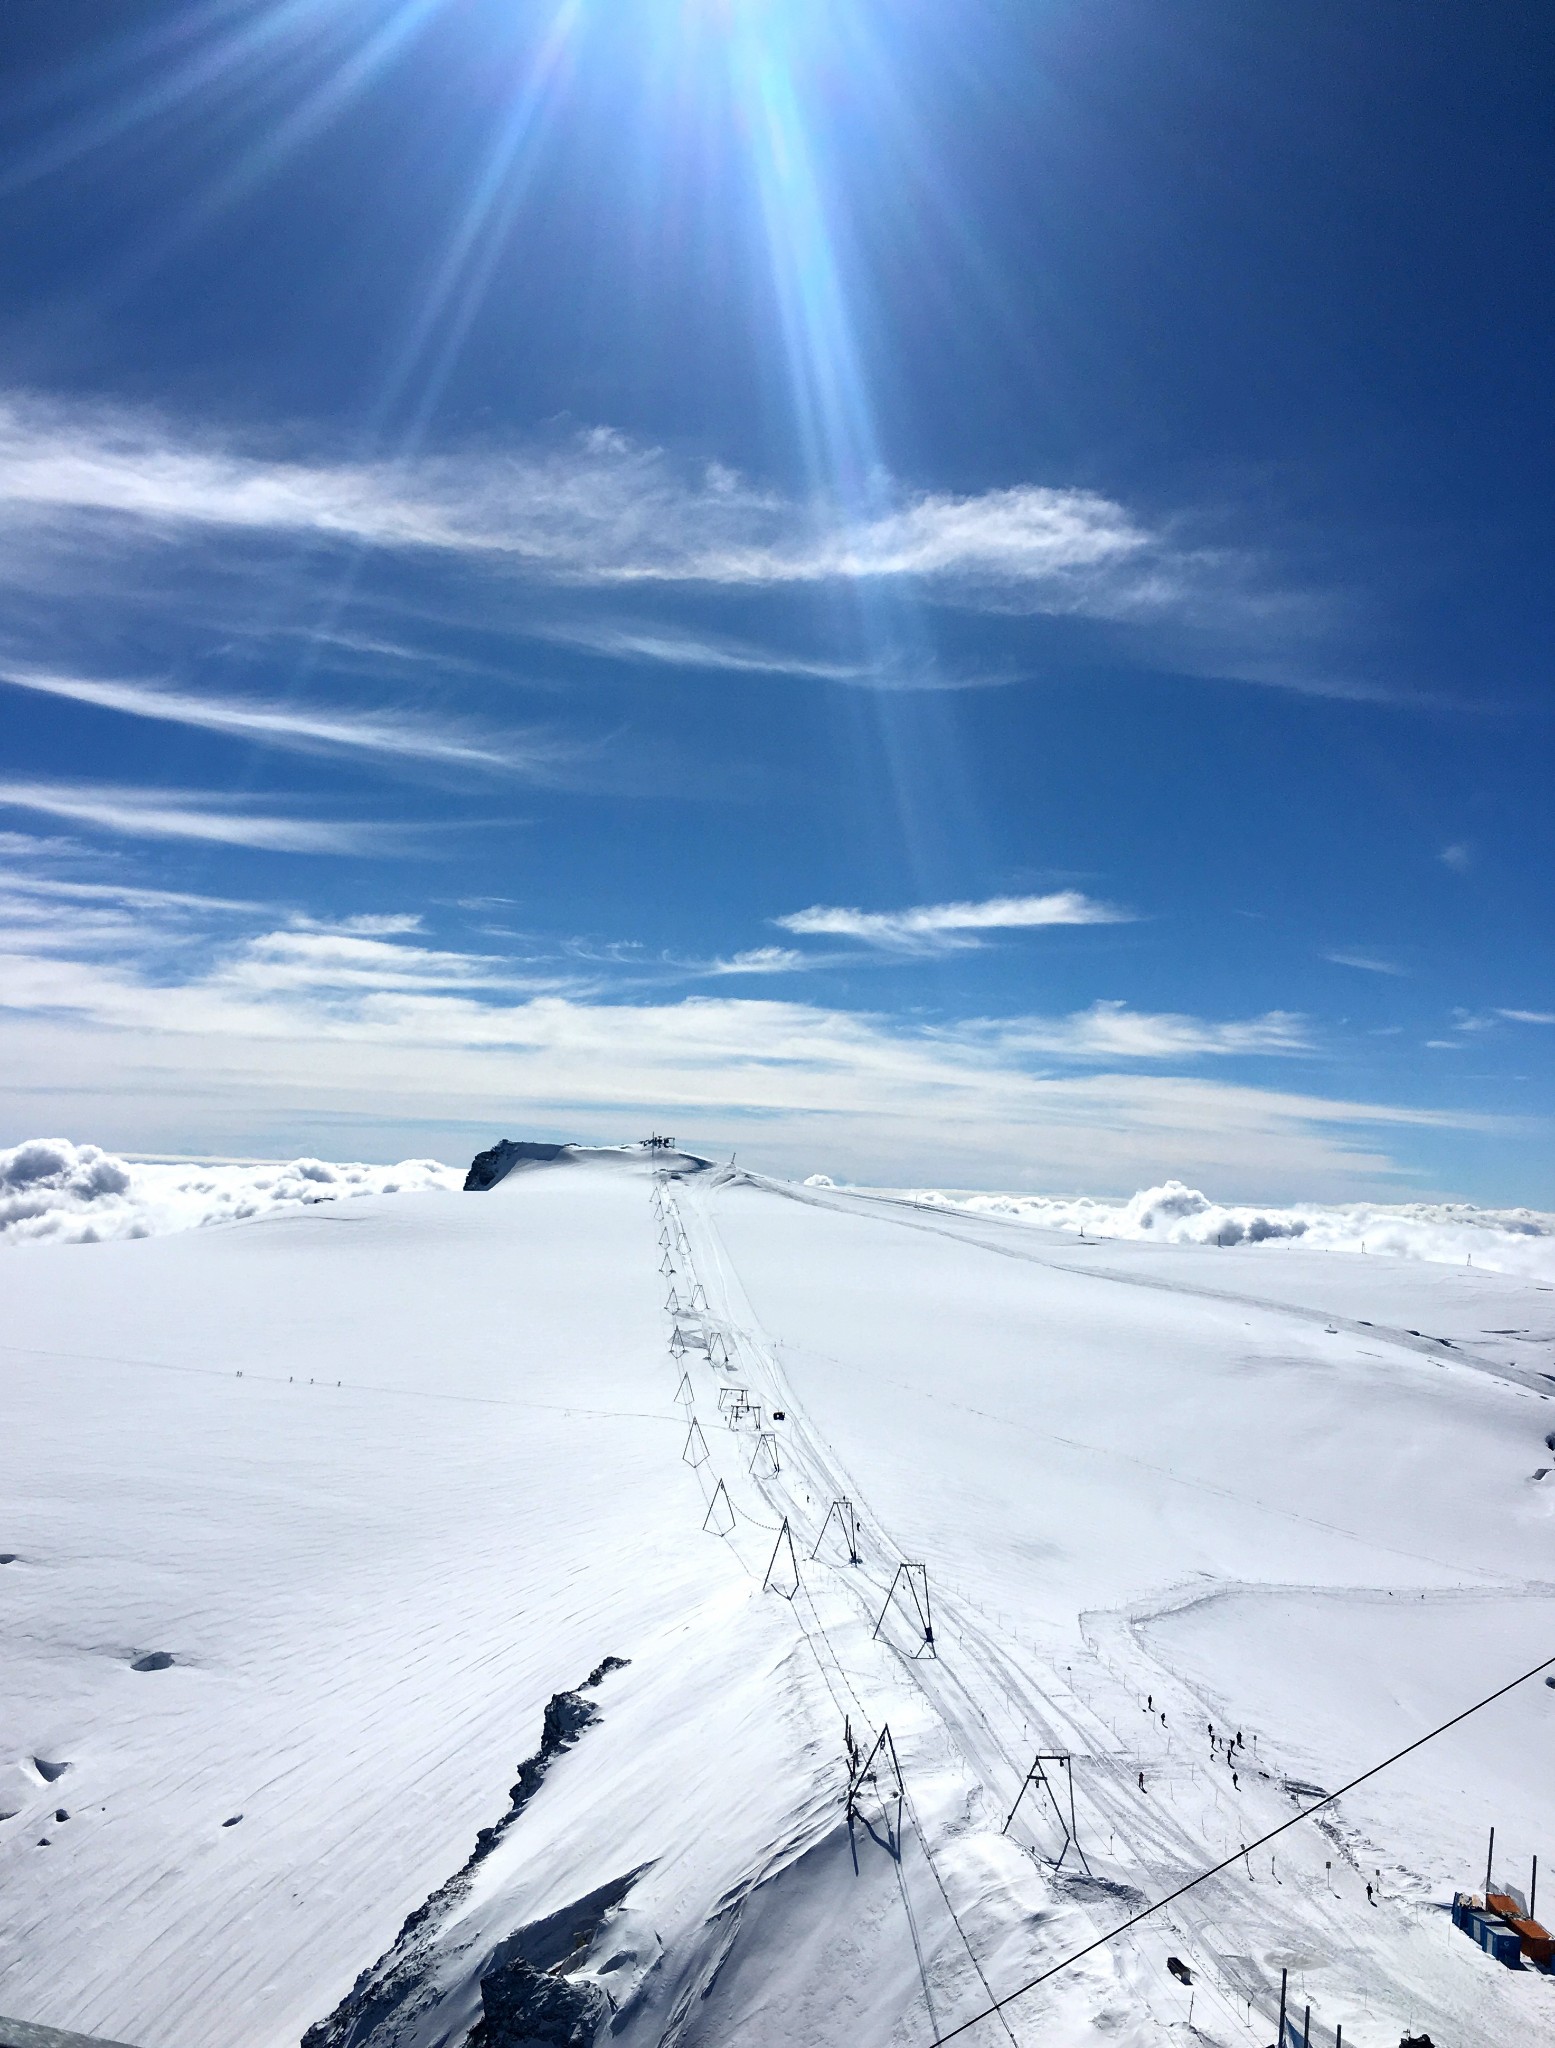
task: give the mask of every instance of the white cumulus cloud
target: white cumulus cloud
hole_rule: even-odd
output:
[[[432,1160],[405,1160],[394,1166],[330,1163],[305,1157],[282,1163],[134,1163],[87,1144],[60,1139],[32,1139],[0,1152],[0,1243],[88,1243],[190,1229],[353,1196],[459,1188],[463,1174]]]
[[[1312,1250],[1365,1253],[1463,1265],[1467,1259],[1487,1271],[1555,1280],[1555,1216],[1530,1209],[1490,1210],[1464,1203],[1250,1205],[1219,1202],[1174,1178],[1122,1200],[1090,1197],[950,1194],[939,1190],[913,1190],[920,1203],[1003,1217],[1099,1239],[1115,1238],[1230,1247],[1297,1242]]]

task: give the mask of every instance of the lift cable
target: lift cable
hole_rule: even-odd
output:
[[[941,2048],[948,2043],[1113,1940],[1278,1837],[1555,1664],[1553,1655],[1378,1763],[1254,1841],[1240,1846],[1235,1853],[1195,1876],[1163,1898],[1141,1909],[1117,1926],[934,2039],[929,2048]]]

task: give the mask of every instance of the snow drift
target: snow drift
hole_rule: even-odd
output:
[[[461,1175],[433,1160],[406,1160],[395,1165],[337,1164],[304,1157],[287,1162],[245,1162],[214,1164],[129,1162],[90,1144],[79,1146],[65,1139],[32,1139],[0,1152],[0,1242],[90,1242],[155,1235],[255,1217],[274,1210],[362,1195],[458,1188]]]
[[[1464,1203],[1242,1205],[1221,1203],[1173,1178],[1122,1201],[1104,1198],[952,1193],[934,1189],[908,1190],[917,1204],[1007,1218],[1096,1238],[1232,1247],[1300,1242],[1306,1249],[1379,1254],[1458,1265],[1470,1262],[1484,1270],[1523,1277],[1555,1280],[1555,1215],[1528,1209],[1491,1210]],[[830,1186],[823,1176],[816,1176],[807,1185]]]

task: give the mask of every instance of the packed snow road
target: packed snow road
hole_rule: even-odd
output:
[[[150,1242],[30,1249],[6,1260],[0,1613],[7,1649],[0,1707],[0,2011],[164,2048],[281,2048],[333,2013],[319,2039],[360,2048],[454,2048],[503,1999],[603,2018],[628,2048],[927,2045],[972,2020],[965,2042],[1268,2044],[1281,1969],[1320,2040],[1392,2048],[1406,2026],[1447,2044],[1555,2041],[1555,1979],[1503,1970],[1448,1927],[1443,1899],[1481,1880],[1488,1826],[1512,1882],[1554,1834],[1555,1692],[1535,1682],[1022,1998],[1002,1997],[1555,1648],[1548,1401],[1529,1375],[1501,1376],[1491,1337],[1544,1311],[1531,1286],[1340,1255],[1107,1245],[1100,1258],[1038,1230],[614,1154],[576,1154],[472,1196],[390,1197]],[[572,1737],[456,1883],[395,1938],[503,1814],[516,1762],[538,1749],[544,1704],[611,1658]],[[849,1746],[871,1764],[849,1812]]]

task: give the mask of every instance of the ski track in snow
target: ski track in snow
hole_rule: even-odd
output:
[[[642,1871],[583,1964],[613,1996],[623,2048],[920,2048],[1294,1812],[1304,1783],[1336,1783],[1555,1646],[1547,1502],[1500,1466],[1553,1423],[1539,1374],[1468,1337],[1483,1300],[1527,1308],[1527,1283],[1396,1273],[1387,1261],[1291,1254],[1269,1299],[1225,1288],[1213,1250],[1108,1245],[1105,1267],[1018,1226],[720,1172],[647,1174],[613,1160],[528,1171],[457,1205],[361,1200],[343,1237],[314,1212],[196,1237],[33,1255],[67,1265],[9,1276],[5,1608],[9,1671],[0,1704],[0,2009],[166,2048],[280,2048],[326,2012],[500,1812],[514,1760],[533,1751],[543,1700],[611,1653],[633,1659],[479,1876],[450,1951],[449,2013],[391,2036],[406,2048],[458,2042],[480,2005],[470,1964],[505,1934],[624,1874]],[[1444,1923],[1443,1885],[1473,1883],[1483,1804],[1538,1848],[1548,1759],[1551,1693],[1535,1684],[1494,1727],[1355,1795],[960,2036],[973,2048],[1199,2040],[1266,2048],[1282,1959],[1319,2042],[1390,2048],[1406,2024],[1444,2043],[1555,2042],[1551,1980],[1502,1972]],[[1071,1756],[1081,1862],[1032,1792],[1001,1833],[1035,1752]],[[876,1780],[847,1824],[845,1720],[864,1752],[890,1727],[904,1796]],[[876,1625],[900,1562],[927,1564],[933,1651],[899,1600]],[[1359,1314],[1428,1298],[1450,1343]],[[858,1511],[861,1563],[821,1536],[838,1497]],[[785,1523],[799,1562],[791,1599],[764,1585]],[[761,1402],[777,1465],[758,1431],[719,1402],[735,1386]],[[132,1675],[131,1656],[167,1645],[171,1669]],[[733,1506],[729,1534],[697,1529],[718,1496]],[[1247,1735],[1233,1766],[1206,1727]],[[69,1759],[47,1783],[29,1759]]]
[[[1079,1785],[1080,1830],[1097,1876],[1146,1900],[1165,1895],[1198,1871],[1290,1817],[1292,1806],[1281,1771],[1241,1754],[1237,1789],[1206,1739],[1215,1712],[1149,1651],[1130,1615],[1085,1616],[1084,1649],[1066,1660],[1067,1690],[1060,1691],[1020,1644],[993,1628],[957,1589],[936,1602],[970,1671],[956,1674],[944,1658],[904,1665],[985,1789],[1004,1787],[1008,1807],[1034,1751],[1070,1752]],[[1183,1999],[1159,1995],[1167,1947],[1192,1953],[1223,2024],[1245,2040],[1274,2020],[1268,1972],[1251,1963],[1247,1948],[1340,1964],[1354,1951],[1353,1902],[1334,1890],[1330,1866],[1340,1859],[1363,1887],[1363,1844],[1335,1810],[1281,1839],[1255,1905],[1247,1894],[1261,1875],[1247,1858],[1244,1875],[1223,1875],[1118,1945],[1135,1965],[1120,1964],[1132,1987],[1163,2027],[1183,2020]],[[1416,1914],[1394,1937],[1404,1954],[1335,1975],[1327,1987],[1329,2002],[1352,2013],[1399,2015],[1401,2025],[1457,2029],[1463,2014],[1434,1992],[1434,1944]],[[1412,1331],[1393,1331],[1316,1310],[1179,1281],[1044,1258],[1027,1246],[988,1242],[951,1222],[947,1229],[995,1254],[1082,1274],[1086,1281],[1139,1286],[1294,1317],[1331,1335],[1344,1328],[1439,1364],[1441,1346]],[[804,1526],[815,1501],[846,1492],[886,1560],[903,1556],[836,1456],[797,1423],[803,1502],[788,1493],[788,1509]],[[798,1406],[791,1386],[743,1297],[730,1315],[744,1319],[745,1367],[773,1400]],[[1142,1740],[1142,1692],[1152,1695],[1183,1733],[1175,1740]],[[849,1197],[781,1188],[782,1196],[824,1208],[859,1208]],[[1078,1885],[1070,1886],[1095,1933],[1126,1915],[1097,1911]],[[1030,1975],[1084,1940],[1048,1940]],[[733,1294],[732,1275],[716,1241],[711,1251],[725,1296]],[[1493,1362],[1463,1352],[1450,1362],[1484,1372],[1500,1371]],[[1040,2011],[1041,1991],[1003,2016],[1017,2020]],[[948,1226],[895,1214],[891,1222],[938,1232]],[[1511,2000],[1501,2000],[1512,2031],[1528,2021]],[[1476,2003],[1490,2007],[1501,1985],[1476,1986]],[[889,1579],[862,1575],[877,1605]],[[1470,1565],[1469,1575],[1505,1582],[1505,1574]],[[1137,1779],[1142,1769],[1155,1792],[1140,1795]],[[1207,1734],[1201,1745],[1187,1733],[1202,1724]],[[1554,1587],[1542,1620],[1555,1619]],[[1234,1935],[1217,1923],[1235,1917]]]

